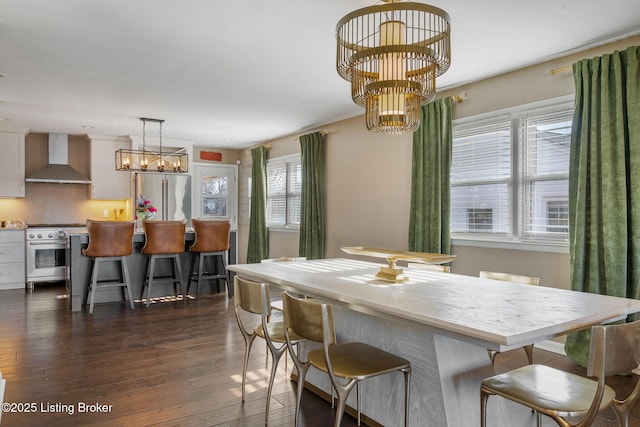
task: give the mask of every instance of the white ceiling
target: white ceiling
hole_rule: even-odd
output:
[[[241,148],[364,113],[351,101],[349,83],[341,79],[335,70],[335,24],[350,11],[375,4],[373,0],[67,0],[0,0],[0,107],[1,127],[27,128],[34,132],[89,133],[107,135],[141,135],[140,117],[164,119],[163,137],[223,148]],[[452,64],[448,72],[437,79],[438,89],[450,88],[640,32],[640,0],[539,0],[535,1],[493,0],[434,0],[429,3],[448,11],[452,21]]]

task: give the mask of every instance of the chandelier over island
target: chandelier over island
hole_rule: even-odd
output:
[[[162,147],[162,125],[165,120],[148,118],[139,118],[143,123],[143,145],[142,150],[122,149],[116,150],[115,157],[116,170],[123,171],[157,172],[166,173],[182,173],[188,171],[188,154],[179,152],[163,152]],[[146,122],[159,123],[159,151],[146,150]]]
[[[421,106],[430,102],[436,97],[436,77],[447,71],[450,65],[450,18],[444,10],[427,4],[392,0],[382,0],[386,3],[356,10],[343,17],[336,26],[337,49],[337,70],[339,75],[351,83],[352,98],[355,103],[365,108],[367,129],[371,131],[386,134],[400,134],[414,131],[419,127]]]

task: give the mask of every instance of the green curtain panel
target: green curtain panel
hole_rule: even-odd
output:
[[[637,299],[639,295],[640,265],[640,48],[636,46],[596,58],[581,60],[573,65],[576,96],[571,139],[569,188],[569,213],[571,284],[573,290]],[[589,347],[589,331],[568,335],[564,350],[578,364],[586,367]]]
[[[450,232],[450,179],[452,140],[452,102],[450,97],[436,100],[422,107],[421,124],[418,130],[413,133],[412,179],[409,236],[409,250],[412,251],[449,254],[451,249]]]
[[[322,135],[318,132],[300,136],[302,180],[300,232],[299,243],[299,255],[311,259],[324,259],[325,243],[324,188],[324,145]]]
[[[257,263],[268,257],[268,230],[266,224],[266,200],[267,196],[266,155],[267,151],[266,147],[262,146],[251,150],[252,162],[251,206],[250,215],[250,222],[248,242],[247,263]]]

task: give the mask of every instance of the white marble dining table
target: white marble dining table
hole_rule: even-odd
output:
[[[486,348],[505,351],[604,323],[625,318],[628,314],[640,312],[640,301],[539,286],[532,286],[422,269],[404,269],[409,281],[399,284],[388,283],[374,278],[381,264],[351,259],[331,259],[283,263],[243,264],[229,265],[228,269],[245,278],[266,282],[281,289],[303,294],[333,304],[335,326],[338,340],[363,341],[410,359],[413,371],[411,385],[410,426],[453,426],[466,427],[479,425],[479,387],[482,379],[494,374]],[[361,406],[363,414],[385,426],[402,426],[402,377],[388,375],[370,380],[362,388]],[[533,425],[535,417],[527,411],[516,414],[505,400],[497,398],[489,400],[488,425],[513,427]],[[316,373],[308,375],[308,382],[329,394],[330,386],[326,375]]]

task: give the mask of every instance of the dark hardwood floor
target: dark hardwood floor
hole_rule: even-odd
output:
[[[241,404],[240,387],[244,343],[235,323],[232,302],[223,294],[202,295],[198,301],[156,303],[147,309],[138,303],[133,311],[121,303],[97,304],[92,315],[84,312],[72,313],[68,310],[64,287],[39,285],[32,294],[19,290],[0,291],[0,370],[7,381],[4,402],[34,404],[31,412],[3,412],[2,426],[67,426],[72,425],[139,426],[262,426],[268,374],[264,343],[257,341],[251,358],[246,403]],[[270,426],[292,426],[294,417],[295,383],[289,381],[282,362],[270,406]],[[301,413],[304,426],[328,426],[333,424],[334,414],[330,404],[309,392],[304,393]],[[534,355],[536,361],[580,373],[585,372],[565,357],[536,349]],[[525,352],[517,350],[497,355],[496,370],[503,371],[526,363]],[[611,378],[611,385],[625,394],[632,387],[637,376]],[[596,426],[616,426],[614,414],[607,410],[600,415]],[[355,420],[346,414],[342,426],[356,426]],[[639,410],[635,409],[631,425],[640,426]],[[545,419],[545,426],[554,424]]]

